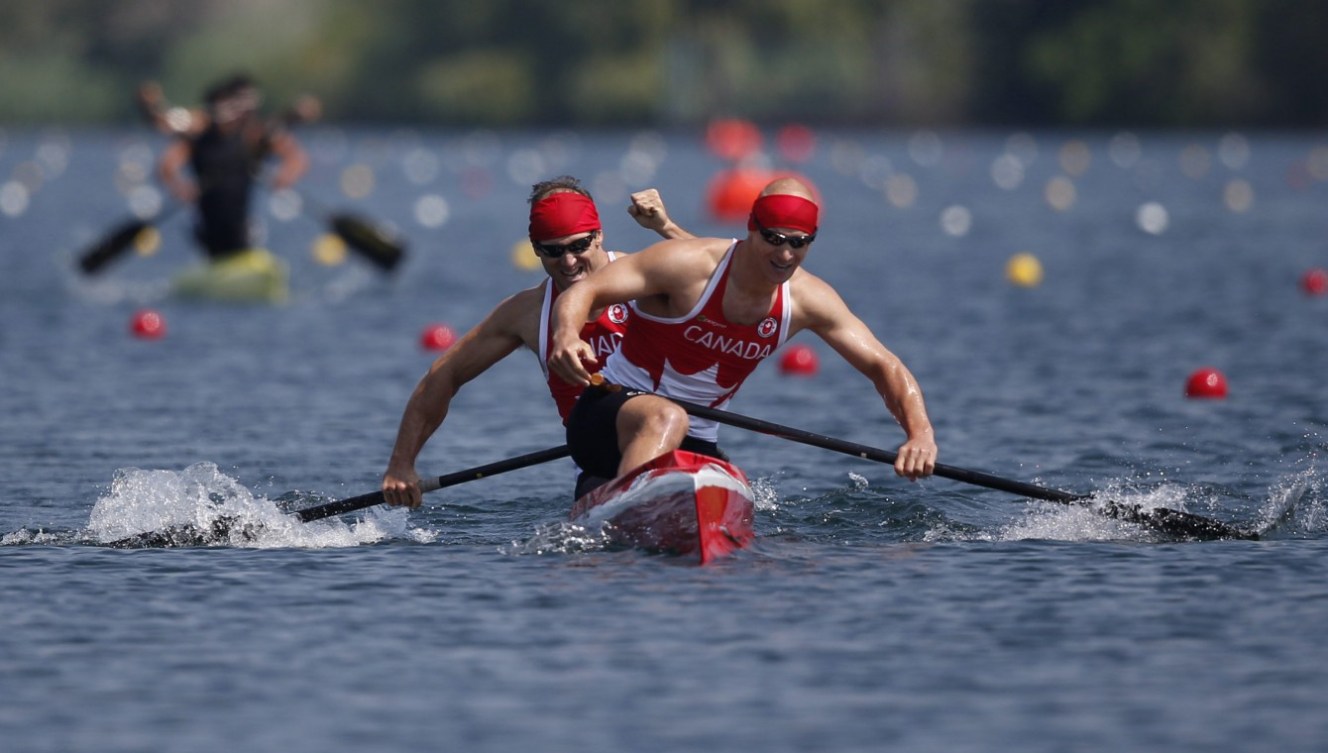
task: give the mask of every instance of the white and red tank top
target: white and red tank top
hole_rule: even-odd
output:
[[[725,254],[693,309],[682,317],[664,318],[644,313],[632,303],[630,334],[604,365],[602,372],[608,381],[631,388],[658,392],[664,395],[723,409],[758,364],[781,346],[788,337],[791,311],[788,281],[779,286],[767,314],[751,325],[731,323],[724,316],[722,307],[736,240]],[[715,422],[692,417],[688,434],[700,440],[717,441],[718,426]]]
[[[571,384],[550,372],[547,364],[552,337],[551,324],[552,306],[560,292],[551,278],[545,281],[539,328],[539,362],[550,391],[564,424],[583,387]],[[591,344],[599,364],[592,368],[592,373],[599,370],[609,355],[617,351],[623,339],[629,314],[628,306],[624,304],[615,304],[605,308],[598,317],[586,323],[580,331],[581,339]],[[616,258],[615,252],[608,252],[610,262]]]

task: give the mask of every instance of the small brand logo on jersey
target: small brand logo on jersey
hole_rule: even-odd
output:
[[[610,321],[616,324],[622,324],[628,320],[628,309],[626,305],[622,304],[613,304],[608,311],[608,317]]]
[[[778,326],[777,321],[772,317],[767,317],[757,326],[757,333],[762,337],[769,337],[774,334]]]

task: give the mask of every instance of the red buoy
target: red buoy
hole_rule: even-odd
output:
[[[738,161],[755,154],[762,148],[763,138],[759,129],[753,122],[739,118],[721,118],[711,121],[706,127],[705,140],[707,147],[712,154],[726,160]]]
[[[132,317],[130,323],[130,331],[136,338],[153,340],[162,338],[166,333],[166,327],[164,319],[157,311],[150,309],[139,309]]]
[[[446,351],[455,341],[455,335],[452,329],[442,324],[431,324],[424,329],[420,337],[421,347],[427,350]]]
[[[804,345],[792,345],[782,355],[779,365],[781,372],[788,375],[807,376],[815,375],[819,369],[819,358],[811,347]]]
[[[1226,397],[1228,392],[1227,380],[1221,372],[1211,367],[1207,367],[1196,370],[1192,373],[1187,381],[1185,393],[1188,398],[1209,399],[1221,399]]]
[[[1301,282],[1302,288],[1306,294],[1313,296],[1321,296],[1328,292],[1328,270],[1321,268],[1312,268],[1303,275]]]

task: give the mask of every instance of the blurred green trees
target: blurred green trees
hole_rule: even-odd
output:
[[[253,73],[278,105],[305,91],[321,97],[331,120],[515,126],[694,124],[722,114],[772,121],[852,125],[1070,124],[1322,126],[1328,119],[1328,59],[1316,37],[1328,24],[1328,3],[1289,0],[808,0],[337,0],[7,0],[0,10],[0,122],[91,122],[133,119],[132,90],[141,79],[158,79],[173,100],[193,104],[209,81],[242,69]]]

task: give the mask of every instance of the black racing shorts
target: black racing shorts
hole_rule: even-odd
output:
[[[198,204],[198,222],[195,227],[195,238],[203,247],[211,259],[216,260],[238,253],[250,247],[251,243],[248,192],[216,191],[204,194]]]
[[[622,459],[616,427],[617,414],[625,402],[633,397],[652,393],[626,388],[610,390],[591,386],[583,392],[569,415],[567,423],[567,441],[573,460],[583,471],[578,480],[576,492],[578,497],[618,475],[618,467]],[[681,449],[727,461],[728,457],[715,442],[700,440],[688,435],[682,443]]]

